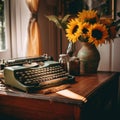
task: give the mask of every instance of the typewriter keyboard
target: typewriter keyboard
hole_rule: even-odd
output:
[[[68,79],[68,73],[65,71],[63,69],[60,65],[55,65],[57,66],[53,66],[40,68],[35,69],[37,68],[33,68],[29,69],[31,68],[24,70],[19,70],[15,71],[15,76],[18,81],[27,86],[36,86],[41,84],[45,84],[46,83],[47,85],[47,81],[51,81],[52,84],[52,80],[56,81],[54,80],[66,79],[66,76]]]

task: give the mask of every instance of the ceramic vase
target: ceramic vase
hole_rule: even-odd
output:
[[[81,48],[78,52],[77,56],[80,60],[80,74],[95,73],[97,72],[98,67],[100,59],[100,55],[98,50],[94,44],[92,44],[85,42],[81,42],[82,47]]]

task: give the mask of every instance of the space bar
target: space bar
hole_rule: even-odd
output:
[[[45,88],[55,86],[66,83],[68,83],[72,82],[72,79],[70,79],[67,77],[62,77],[60,78],[55,79],[51,80],[50,80],[43,82],[42,81],[39,85],[40,88]]]

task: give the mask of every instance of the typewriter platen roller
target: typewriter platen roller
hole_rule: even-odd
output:
[[[53,60],[53,58],[52,57],[47,55],[48,54],[42,54],[44,55],[33,57],[26,57],[16,58],[5,60],[4,59],[0,60],[0,70],[5,70],[3,69],[7,66],[13,66],[20,65],[21,66],[25,64],[29,64],[30,65],[34,62],[38,63],[43,62],[49,60]]]
[[[9,66],[4,68],[4,70],[5,84],[6,84],[19,89],[23,91],[30,92],[41,89],[50,87],[55,86],[62,84],[64,84],[74,82],[74,77],[70,75],[61,67],[60,63],[59,63],[55,61],[51,61],[47,60],[49,61],[44,61],[42,65],[37,66],[39,67],[34,67],[16,66]]]

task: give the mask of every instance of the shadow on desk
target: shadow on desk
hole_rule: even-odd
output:
[[[98,114],[98,110],[96,113],[94,110],[94,114],[89,115],[85,115],[85,113],[83,118],[82,116],[82,120],[120,120],[120,113],[116,111],[115,113],[115,111],[113,112],[106,113],[108,112],[103,113],[100,111]],[[102,115],[100,114],[102,113]],[[91,115],[92,115],[92,116],[91,117]],[[94,115],[94,116],[93,117],[93,115]]]

